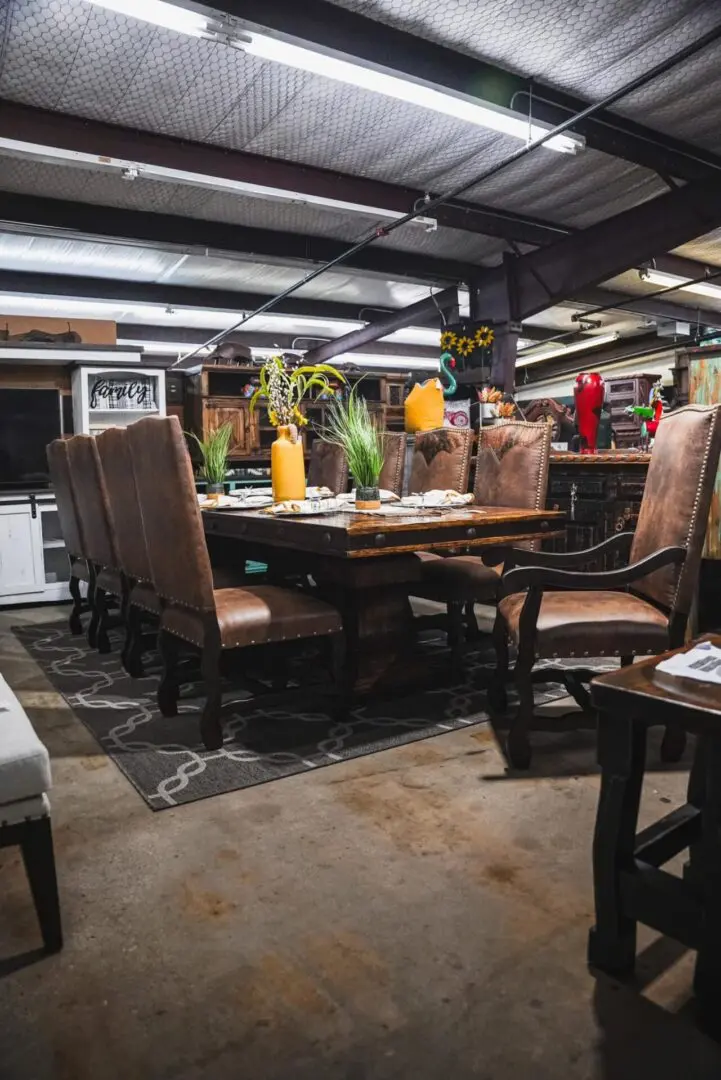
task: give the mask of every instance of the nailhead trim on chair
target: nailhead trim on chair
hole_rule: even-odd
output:
[[[258,641],[255,639],[243,642],[241,646],[240,642],[221,643],[221,649],[230,649],[249,645],[262,644],[274,644],[286,641],[307,639],[319,636],[318,631],[310,633],[301,633],[294,635],[285,635],[281,637],[275,637]],[[203,643],[186,635],[173,630],[165,631],[200,648],[203,648]],[[332,632],[325,633],[320,636],[327,637],[343,632],[340,629]]]
[[[701,491],[706,475],[712,440],[716,423],[712,421],[708,432],[702,465],[693,505],[685,547],[688,551],[697,518]],[[685,564],[683,564],[677,579],[672,606],[675,610],[680,587],[684,576]],[[700,411],[698,406],[685,406],[690,411]]]

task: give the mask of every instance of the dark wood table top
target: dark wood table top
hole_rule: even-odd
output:
[[[471,506],[449,511],[431,510],[410,510],[402,515],[360,514],[346,511],[303,517],[274,517],[261,511],[203,510],[204,525],[207,534],[234,538],[252,543],[350,559],[365,558],[423,550],[508,545],[522,540],[563,536],[565,515],[560,511]]]
[[[619,710],[655,714],[660,722],[674,721],[683,711],[685,719],[694,718],[706,727],[710,718],[721,718],[721,690],[716,685],[670,675],[656,670],[658,663],[674,654],[686,652],[701,641],[710,641],[721,649],[721,635],[707,634],[682,647],[658,656],[648,657],[634,664],[594,678],[591,683],[591,697],[596,706],[607,711]]]

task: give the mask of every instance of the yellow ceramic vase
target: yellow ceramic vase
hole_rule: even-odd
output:
[[[405,402],[405,428],[408,433],[420,432],[438,429],[444,427],[444,400],[442,384],[439,379],[431,379],[413,386]]]
[[[290,500],[304,500],[306,491],[305,480],[305,466],[302,440],[298,436],[296,427],[290,426],[280,426],[277,430],[277,437],[271,448],[271,473],[273,498],[275,502]]]

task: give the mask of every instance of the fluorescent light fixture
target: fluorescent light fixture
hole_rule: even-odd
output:
[[[667,288],[678,288],[682,291],[721,300],[721,286],[703,282],[691,284],[685,284],[693,279],[683,277],[651,269],[643,274],[642,280]]]
[[[201,14],[158,0],[89,0],[95,4],[164,27],[200,37],[207,37],[222,41],[263,59],[379,94],[528,142],[539,138],[549,130],[547,126],[529,122],[523,115],[472,97],[438,89],[420,82],[364,65],[359,61],[345,59],[263,34],[252,32],[238,37],[233,28],[220,24]],[[543,145],[559,152],[575,154],[585,146],[585,140],[579,135],[564,133],[550,139]]]
[[[568,345],[561,345],[547,349],[526,358],[519,358],[516,362],[516,367],[523,367],[556,357],[561,357],[588,349],[611,343],[617,340],[620,335],[616,332],[590,337]]]
[[[248,40],[237,42],[245,51],[261,58],[325,77],[417,106],[478,126],[518,138],[525,142],[539,138],[548,131],[547,127],[529,122],[525,117],[502,107],[480,102],[476,99],[439,90],[425,84],[333,56],[261,34],[251,33]],[[566,153],[577,153],[585,144],[583,139],[575,135],[561,134],[554,137],[544,144],[547,148]]]
[[[212,31],[212,24],[210,19],[202,13],[179,7],[164,0],[90,0],[91,3],[112,11],[146,21],[158,26],[196,37],[208,36]]]
[[[192,186],[267,200],[280,201],[297,205],[313,205],[344,212],[358,213],[373,219],[396,220],[404,216],[404,212],[366,205],[233,179],[160,166],[151,163],[122,159],[0,137],[0,150],[9,156],[52,164],[58,163],[119,174],[130,182],[139,178]],[[431,217],[418,217],[408,223],[431,231],[437,229],[437,220]]]

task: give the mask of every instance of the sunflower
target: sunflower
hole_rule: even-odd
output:
[[[440,341],[441,348],[444,352],[452,350],[457,344],[458,338],[455,332],[451,331],[445,331],[441,334]]]
[[[469,337],[463,336],[457,340],[456,346],[457,352],[464,358],[469,356],[474,350],[474,341]]]
[[[491,345],[494,339],[494,331],[488,326],[485,325],[478,328],[475,333],[474,340],[476,346],[480,348],[485,348]]]

